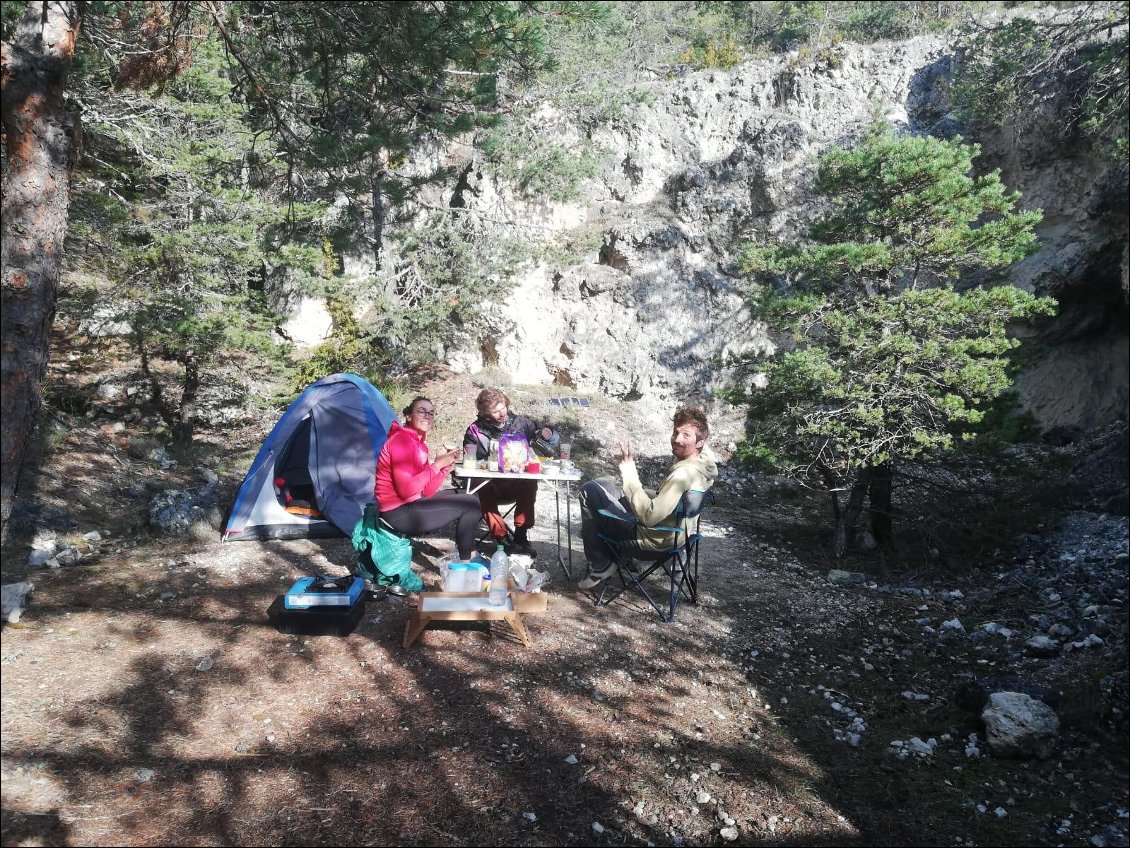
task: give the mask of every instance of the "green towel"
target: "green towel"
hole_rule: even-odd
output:
[[[358,556],[356,565],[362,576],[384,586],[397,585],[410,592],[420,592],[423,588],[422,579],[411,569],[411,540],[392,532],[380,524],[379,517],[375,504],[368,504],[352,532],[352,545]]]

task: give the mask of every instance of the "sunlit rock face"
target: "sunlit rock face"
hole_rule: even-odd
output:
[[[978,168],[1001,168],[1007,186],[1022,193],[1024,206],[1043,208],[1042,250],[1012,270],[1014,284],[1061,299],[1059,316],[1016,331],[1036,356],[1016,383],[1023,402],[1045,426],[1096,427],[1127,415],[1127,239],[1125,175],[1080,139],[1062,140],[1049,121],[973,139],[947,101],[951,77],[950,46],[936,36],[865,46],[842,44],[833,58],[800,60],[796,55],[749,62],[729,71],[704,71],[650,83],[651,98],[588,133],[607,153],[600,176],[583,183],[581,200],[559,204],[520,197],[514,187],[496,179],[471,145],[457,144],[422,149],[416,168],[450,165],[457,178],[427,190],[421,207],[456,206],[481,216],[499,236],[517,236],[532,244],[558,234],[588,232],[583,253],[565,258],[548,252],[521,272],[505,302],[481,304],[491,327],[481,339],[453,333],[444,354],[455,369],[474,372],[485,365],[497,366],[520,382],[563,385],[660,409],[682,399],[708,401],[732,376],[725,363],[744,352],[775,349],[776,340],[750,318],[741,296],[735,257],[742,244],[787,237],[815,210],[811,188],[816,155],[833,144],[849,142],[878,114],[902,131],[966,138],[984,145]],[[580,143],[586,133],[569,116],[547,107],[538,113],[539,131],[566,144]]]

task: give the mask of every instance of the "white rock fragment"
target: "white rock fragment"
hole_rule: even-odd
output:
[[[965,632],[965,627],[959,619],[956,617],[950,620],[942,622],[939,629],[945,631]]]
[[[598,822],[592,822],[592,829],[595,833],[600,834],[604,832],[605,830],[604,826]]]
[[[577,763],[578,761],[577,757],[573,754],[569,754],[565,759],[565,762],[572,765]]]
[[[50,561],[54,559],[54,552],[43,549],[32,549],[28,557],[27,563],[28,567],[37,567],[45,565]]]
[[[535,822],[537,819],[536,813],[531,811],[527,812],[524,812],[523,815],[524,818],[531,822]]]
[[[22,581],[3,585],[0,591],[3,618],[13,624],[18,623],[25,608],[28,594],[33,590],[34,584],[28,581]]]
[[[1059,652],[1060,646],[1058,642],[1042,634],[1038,634],[1029,639],[1025,643],[1025,648],[1031,654],[1037,656],[1053,656]]]
[[[933,737],[925,742],[917,737],[912,737],[908,743],[909,750],[916,755],[922,757],[929,757],[933,756],[937,744]]]
[[[1015,633],[1010,629],[995,622],[988,622],[982,626],[982,630],[992,635],[998,635],[1008,639]]]

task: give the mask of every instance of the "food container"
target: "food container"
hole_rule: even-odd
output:
[[[462,591],[467,592],[478,592],[483,591],[484,567],[478,563],[459,563],[464,567],[463,574],[463,586]]]
[[[446,572],[443,587],[444,591],[451,592],[461,592],[465,591],[466,580],[468,568],[468,564],[460,562],[452,562]]]

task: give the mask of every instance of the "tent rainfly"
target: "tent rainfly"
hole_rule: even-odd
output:
[[[269,434],[249,470],[233,504],[223,536],[225,540],[295,539],[350,535],[367,504],[373,501],[376,461],[396,414],[381,392],[361,376],[341,372],[314,382],[292,403]]]

